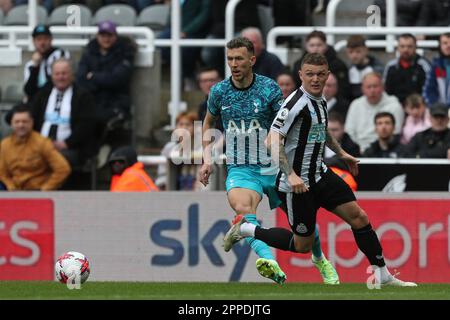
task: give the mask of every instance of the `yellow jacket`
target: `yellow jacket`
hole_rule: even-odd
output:
[[[0,147],[0,179],[6,186],[8,190],[54,190],[60,187],[71,172],[70,165],[54,146],[50,139],[44,137],[37,132],[33,131],[28,138],[23,141],[18,140],[14,134],[2,139]]]

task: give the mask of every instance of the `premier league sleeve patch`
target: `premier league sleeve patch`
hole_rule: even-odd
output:
[[[289,113],[289,110],[286,108],[282,108],[276,117],[272,126],[278,129],[282,128],[284,126],[285,122],[288,117]]]

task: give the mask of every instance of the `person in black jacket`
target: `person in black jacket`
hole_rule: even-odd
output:
[[[263,38],[261,32],[258,28],[248,27],[241,31],[241,36],[250,40],[253,44],[256,58],[256,62],[253,66],[253,72],[276,80],[277,76],[283,71],[285,67],[277,56],[269,52],[265,48]]]
[[[431,128],[416,134],[411,140],[407,146],[407,153],[409,157],[418,158],[446,158],[450,159],[450,130],[448,127],[449,119],[448,112],[448,108],[445,104],[437,103],[430,108],[431,118],[430,117],[431,124]]]
[[[376,158],[399,158],[405,156],[405,146],[400,143],[400,135],[394,135],[395,123],[395,118],[391,113],[387,112],[380,112],[375,115],[374,121],[375,125],[375,130],[379,138],[371,144],[363,153],[363,157]]]
[[[337,54],[333,47],[327,45],[326,40],[326,35],[321,31],[316,30],[307,35],[306,39],[305,54],[298,60],[294,63],[293,70],[293,75],[296,80],[297,87],[301,86],[301,81],[298,73],[300,69],[302,58],[308,53],[319,53],[325,55],[329,65],[329,69],[336,77],[338,81],[340,95],[345,98],[351,100],[351,91],[348,76],[348,68],[342,60],[338,58]]]
[[[410,34],[403,34],[399,36],[397,50],[399,54],[399,57],[388,62],[385,69],[384,76],[385,90],[388,94],[396,96],[402,104],[408,96],[414,93],[421,94],[427,75],[431,69],[431,65],[427,60],[416,53],[416,39],[414,35]]]
[[[95,127],[94,110],[96,109],[94,98],[91,94],[74,83],[74,79],[72,69],[69,61],[65,59],[59,59],[54,62],[52,68],[52,81],[38,92],[31,103],[31,108],[34,120],[34,129],[39,132],[44,136],[50,138],[55,146],[69,162],[72,168],[80,167],[87,158],[93,156],[96,151],[93,137],[95,136]]]
[[[54,61],[60,58],[65,58],[69,59],[70,55],[68,51],[52,46],[52,34],[48,26],[40,24],[35,27],[32,33],[33,43],[35,50],[32,55],[31,60],[26,63],[24,69],[24,91],[26,95],[26,100],[31,101],[35,95],[51,78],[51,66]]]
[[[131,104],[130,85],[136,51],[136,45],[132,40],[126,37],[120,37],[117,33],[115,24],[110,21],[104,21],[99,24],[96,38],[90,41],[85,50],[78,65],[77,78],[77,83],[95,96],[96,100],[96,110],[95,115],[99,132],[96,133],[100,135],[105,134],[107,129],[112,130],[105,138],[108,143],[120,145],[130,143],[128,136],[124,137],[124,141],[112,141],[119,139],[113,133],[124,132],[120,126],[124,121],[130,118],[130,108]]]

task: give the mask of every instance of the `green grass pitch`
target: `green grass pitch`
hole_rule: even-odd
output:
[[[28,282],[0,281],[0,299],[121,299],[202,300],[259,300],[263,299],[276,300],[292,300],[313,299],[317,300],[340,299],[362,300],[383,299],[403,299],[410,300],[415,299],[450,300],[450,284],[421,284],[417,287],[411,288],[386,287],[379,289],[369,290],[365,284],[342,284],[338,286],[326,286],[321,284],[301,283],[288,283],[282,286],[269,283],[179,283],[101,282],[88,282],[82,285],[80,290],[69,290],[65,285],[55,282]]]

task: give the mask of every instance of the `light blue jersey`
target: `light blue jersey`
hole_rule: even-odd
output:
[[[231,79],[231,77],[218,83],[211,88],[208,101],[208,109],[211,114],[215,116],[221,115],[226,139],[226,152],[228,169],[237,166],[244,166],[254,168],[266,167],[270,165],[270,156],[267,152],[264,143],[274,118],[283,103],[283,98],[281,90],[275,81],[262,75],[254,74],[253,81],[249,87],[242,89],[235,87]]]
[[[265,193],[268,197],[272,209],[280,204],[275,189],[275,177],[276,171],[272,166],[270,169],[271,160],[264,143],[274,118],[283,103],[283,98],[281,90],[276,82],[264,76],[254,74],[253,82],[248,88],[242,89],[236,88],[232,82],[231,77],[213,86],[208,99],[208,111],[215,116],[221,115],[226,139],[226,151],[228,172],[226,183],[227,191],[236,188],[243,188],[256,191],[262,198]]]

